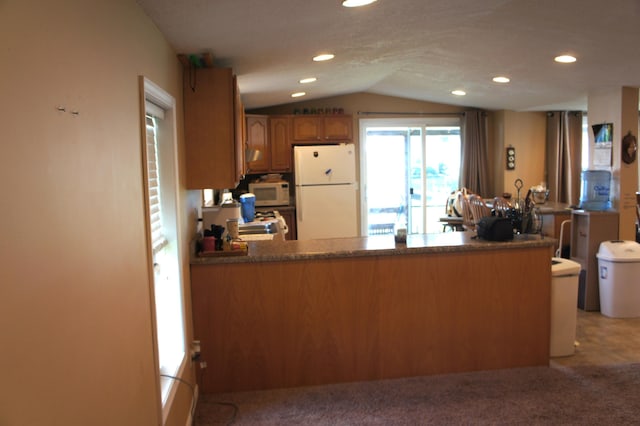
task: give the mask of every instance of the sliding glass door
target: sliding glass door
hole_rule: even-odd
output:
[[[390,233],[399,228],[406,228],[408,233],[430,233],[443,231],[439,219],[445,212],[446,201],[450,193],[458,188],[460,165],[460,127],[458,117],[451,118],[411,119],[369,119],[360,121],[362,205],[362,235]]]

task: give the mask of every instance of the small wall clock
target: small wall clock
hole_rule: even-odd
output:
[[[506,169],[509,170],[514,170],[515,168],[515,148],[513,147],[507,147],[506,150]]]

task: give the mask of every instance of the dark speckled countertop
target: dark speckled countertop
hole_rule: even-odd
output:
[[[286,261],[371,256],[385,256],[426,253],[452,253],[482,250],[498,250],[508,248],[548,247],[558,244],[556,239],[531,234],[515,236],[514,241],[502,242],[493,242],[472,238],[476,234],[469,232],[449,232],[445,233],[408,235],[406,244],[400,243],[396,244],[393,235],[384,235],[364,237],[323,239],[300,241],[296,240],[278,241],[259,241],[249,242],[248,256],[204,257],[192,256],[191,264],[208,264]]]

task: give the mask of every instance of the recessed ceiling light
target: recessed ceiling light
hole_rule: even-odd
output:
[[[377,0],[344,0],[342,3],[343,6],[348,7],[358,7],[370,4],[376,1]]]
[[[506,83],[510,82],[510,79],[508,77],[502,76],[497,76],[492,79],[492,80],[497,83]]]
[[[462,90],[454,90],[451,92],[453,95],[460,96],[465,96],[466,94],[466,92]]]
[[[334,58],[334,55],[332,54],[322,54],[313,58],[313,61],[325,61],[330,60]]]
[[[290,97],[295,98],[304,96],[307,94],[304,92],[297,92],[290,95],[292,96]]]
[[[306,84],[314,82],[318,79],[314,77],[309,77],[311,78],[306,78],[299,80],[299,83],[304,84]]]
[[[555,61],[561,63],[571,63],[576,62],[576,57],[569,55],[561,55],[554,58]]]

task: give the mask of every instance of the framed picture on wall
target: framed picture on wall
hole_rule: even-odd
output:
[[[613,123],[594,124],[592,127],[594,134],[595,145],[593,162],[594,166],[604,166],[608,167],[611,166],[611,162],[612,156],[611,156],[613,132]]]

